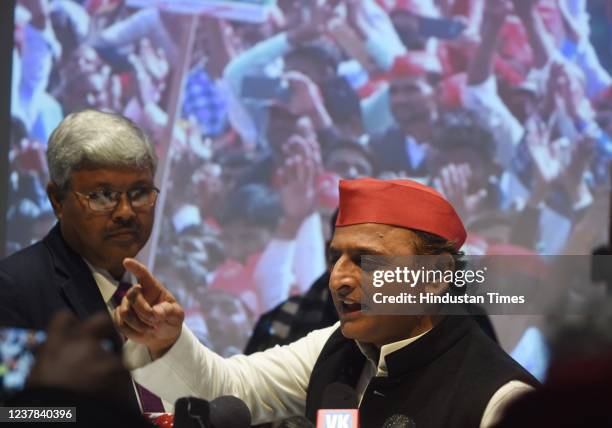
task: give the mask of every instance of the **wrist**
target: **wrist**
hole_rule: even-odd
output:
[[[179,338],[180,333],[174,339],[166,341],[160,341],[157,343],[149,345],[147,347],[152,360],[156,360],[162,357],[169,351]]]

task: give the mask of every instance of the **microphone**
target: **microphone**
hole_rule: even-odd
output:
[[[249,410],[245,403],[236,397],[230,396],[221,396],[210,402],[209,401],[193,397],[184,397],[177,400],[175,404],[174,425],[175,428],[249,428],[251,425],[251,415]]]
[[[175,402],[174,411],[174,428],[205,428],[209,426],[210,412],[210,405],[208,401],[192,397],[182,397]]]
[[[221,396],[210,402],[210,424],[206,427],[215,428],[251,428],[251,416],[250,411],[246,404],[239,398],[232,396]]]
[[[294,416],[289,418],[283,419],[277,426],[277,428],[316,428],[306,417],[302,416]]]
[[[394,414],[386,419],[383,424],[382,428],[416,428],[416,424],[414,420],[402,414]]]
[[[336,382],[327,386],[323,392],[322,405],[317,414],[317,428],[358,428],[358,398],[355,390],[346,384]]]

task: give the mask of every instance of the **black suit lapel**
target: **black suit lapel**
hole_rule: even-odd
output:
[[[90,272],[79,272],[61,284],[61,292],[66,300],[77,316],[81,320],[85,319],[97,312],[108,310],[102,298],[95,282]]]
[[[45,238],[44,241],[51,253],[56,273],[64,279],[58,281],[59,291],[68,304],[79,319],[84,319],[99,311],[107,311],[106,303],[103,300],[97,285],[89,268],[82,258],[67,245],[63,238],[58,223]]]
[[[58,223],[43,240],[51,254],[56,273],[63,279],[58,280],[59,292],[80,320],[87,318],[97,312],[109,312],[93,276],[88,266],[81,257],[68,246],[63,238]],[[134,411],[140,411],[140,409],[134,388],[130,387],[129,391],[130,399],[126,405]]]

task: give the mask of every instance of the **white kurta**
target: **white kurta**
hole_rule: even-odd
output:
[[[125,348],[126,360],[130,363],[133,379],[168,402],[175,402],[179,397],[194,396],[208,400],[224,395],[233,395],[243,400],[251,411],[253,423],[258,424],[291,416],[304,414],[307,389],[311,372],[324,345],[339,324],[330,327],[313,331],[303,338],[287,346],[277,346],[268,350],[247,356],[239,355],[225,359],[203,346],[185,325],[178,340],[163,357],[151,362],[145,347],[132,345]],[[481,420],[481,428],[492,426],[498,419],[506,405],[516,397],[532,389],[529,385],[519,381],[511,381],[504,385],[491,397]],[[357,393],[362,396],[369,380],[374,376],[386,376],[386,366],[384,356],[417,340],[418,337],[382,346],[378,363],[369,358],[358,385]],[[360,345],[366,357],[371,353]]]

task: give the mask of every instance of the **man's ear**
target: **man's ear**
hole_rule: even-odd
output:
[[[440,254],[427,256],[427,268],[440,272],[442,272],[442,277],[446,276],[447,271],[455,272],[455,261],[453,255],[446,251]],[[452,285],[443,280],[441,283],[435,282],[426,284],[426,291],[438,295],[444,295],[449,291]]]
[[[46,189],[47,195],[51,204],[56,217],[59,220],[61,220],[63,203],[64,193],[57,185],[55,182],[49,181],[47,184]]]

